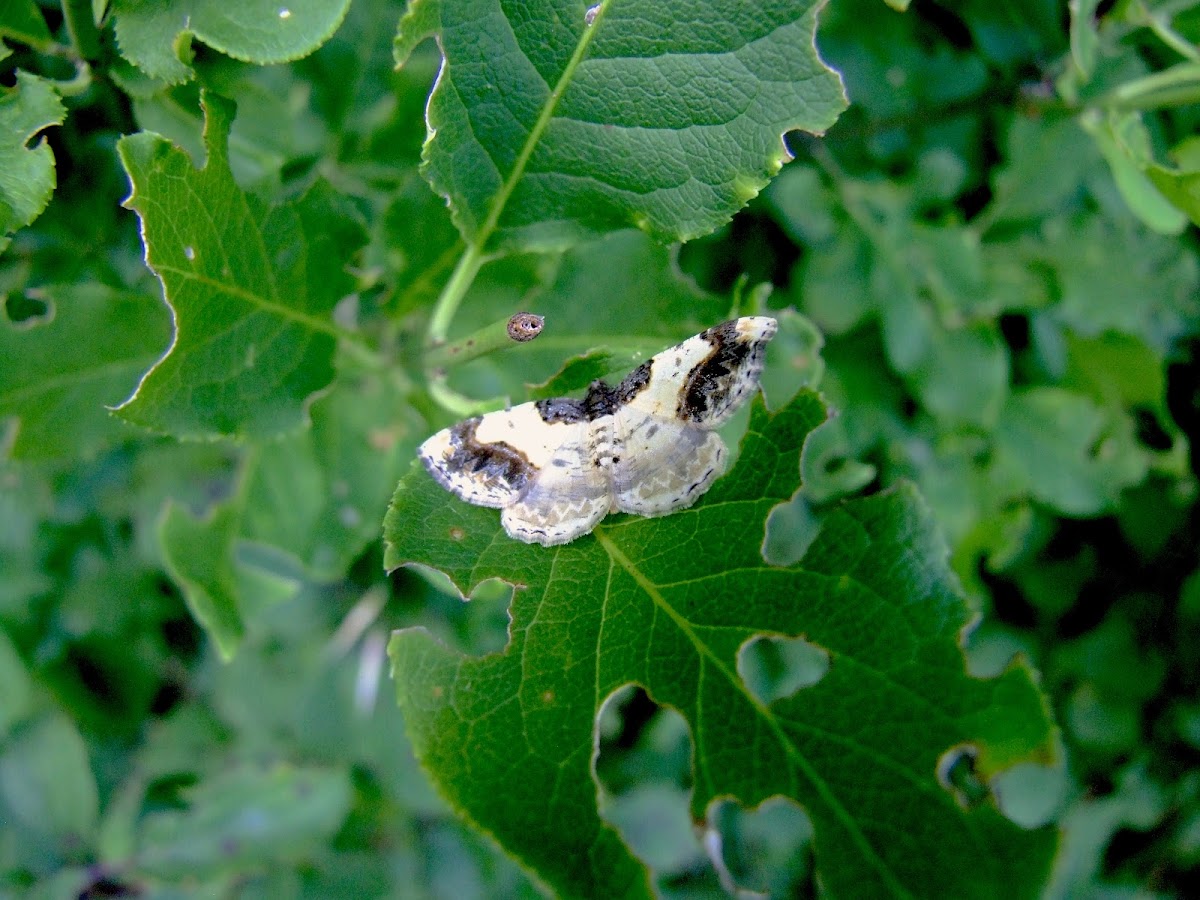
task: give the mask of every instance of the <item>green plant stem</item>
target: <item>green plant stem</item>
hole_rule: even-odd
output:
[[[487,325],[461,340],[431,347],[427,350],[425,358],[425,367],[427,371],[438,372],[488,354],[513,348],[527,341],[515,339],[510,331],[511,317]]]
[[[431,376],[428,382],[429,395],[440,407],[459,417],[468,417],[490,411],[504,405],[502,401],[493,400],[489,401],[480,401],[466,396],[449,387],[444,375]]]
[[[1131,20],[1147,27],[1165,44],[1186,59],[1200,62],[1200,51],[1188,40],[1172,28],[1170,24],[1176,14],[1192,6],[1195,0],[1176,0],[1176,2],[1161,3],[1153,11],[1144,3],[1139,3],[1131,16]]]
[[[1107,105],[1119,108],[1139,110],[1188,105],[1200,102],[1200,62],[1183,62],[1163,71],[1127,82],[1117,87],[1096,102],[1097,107]]]
[[[84,59],[93,60],[99,57],[101,50],[99,32],[94,21],[92,0],[67,0],[62,5],[62,11],[69,35],[77,53]]]
[[[438,298],[427,330],[427,345],[435,346],[445,342],[449,327],[465,295],[485,260],[479,244],[472,244],[467,247]]]

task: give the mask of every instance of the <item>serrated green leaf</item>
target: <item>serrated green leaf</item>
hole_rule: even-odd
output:
[[[34,0],[0,0],[0,37],[10,38],[40,49],[51,43],[52,37],[43,16]]]
[[[436,30],[445,61],[429,105],[425,173],[437,191],[448,198],[455,221],[468,243],[485,251],[498,248],[555,249],[610,230],[637,225],[662,240],[687,239],[712,231],[759,192],[788,156],[781,137],[790,130],[824,131],[846,105],[839,77],[822,63],[813,46],[818,2],[809,0],[764,4],[678,0],[671,2],[598,3],[591,11],[583,0],[539,0],[511,8],[498,1],[417,0],[402,20],[396,43],[399,60],[423,37]]]
[[[597,812],[592,770],[596,710],[614,690],[632,681],[686,718],[695,743],[692,817],[702,818],[715,797],[729,795],[750,806],[776,794],[797,799],[813,823],[819,879],[830,896],[1036,896],[1056,845],[1053,829],[1024,830],[1007,821],[987,802],[965,809],[937,781],[941,758],[965,743],[977,749],[976,772],[984,781],[1024,759],[1054,757],[1052,732],[1045,707],[1025,667],[1015,666],[991,682],[967,678],[957,637],[970,616],[944,565],[944,548],[911,489],[848,504],[828,513],[800,564],[785,568],[768,567],[760,554],[767,514],[799,487],[799,445],[825,412],[813,394],[803,394],[773,417],[757,401],[737,465],[692,508],[662,519],[614,518],[572,544],[551,550],[510,541],[501,534],[497,514],[450,498],[416,463],[398,488],[385,523],[386,567],[419,564],[443,571],[466,593],[489,577],[516,583],[506,651],[475,660],[449,650],[419,629],[397,632],[389,646],[400,704],[417,754],[449,802],[558,892],[575,896],[644,896],[651,892],[645,875]],[[802,637],[830,658],[822,681],[768,706],[756,700],[736,673],[739,648],[757,635]]]
[[[38,290],[37,297],[50,306],[47,317],[16,324],[0,315],[0,417],[15,416],[18,430],[10,452],[14,458],[33,459],[91,455],[111,440],[137,433],[112,415],[108,408],[130,396],[142,374],[162,355],[170,340],[169,314],[160,302],[150,296],[120,292],[99,284],[47,286]]]
[[[209,778],[188,793],[188,809],[157,812],[148,816],[141,827],[134,863],[136,870],[165,877],[212,875],[278,859],[290,860],[299,858],[335,832],[349,812],[352,795],[348,774],[337,769],[277,767],[268,771],[248,765],[233,772]]]
[[[265,65],[297,59],[311,53],[335,32],[350,5],[349,0],[241,0],[232,4],[222,0],[113,0],[110,7],[122,55],[149,75],[173,84],[192,78],[190,37],[194,37],[216,50],[240,60]]]
[[[31,223],[44,210],[56,186],[54,154],[43,139],[32,147],[28,146],[30,140],[44,128],[62,123],[67,113],[51,82],[23,71],[18,71],[16,86],[11,89],[0,88],[0,253],[8,247],[13,232]]]
[[[197,171],[186,155],[155,134],[143,133],[121,139],[118,148],[134,189],[126,202],[142,219],[147,262],[159,277],[175,315],[176,335],[170,351],[146,376],[135,395],[117,411],[129,421],[180,437],[273,436],[304,425],[309,398],[333,379],[333,352],[340,332],[330,317],[334,306],[353,286],[344,265],[366,238],[348,206],[322,181],[297,200],[271,208],[237,188],[229,173],[226,150],[233,105],[214,95],[206,96],[206,165]]]

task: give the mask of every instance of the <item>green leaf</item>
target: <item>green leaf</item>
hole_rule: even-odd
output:
[[[314,51],[336,31],[350,6],[349,0],[241,0],[233,4],[220,0],[112,0],[111,10],[122,55],[149,75],[173,84],[192,78],[190,37],[194,37],[216,50],[240,60],[265,65],[297,59]]]
[[[559,371],[545,381],[530,388],[530,399],[556,398],[587,387],[595,380],[605,378],[615,372],[622,371],[628,372],[633,366],[632,353],[622,360],[608,350],[594,349],[567,360]]]
[[[1083,395],[1056,388],[1032,388],[1011,396],[997,427],[996,440],[997,465],[1019,476],[1032,496],[1070,516],[1098,515],[1114,506],[1124,488],[1143,480],[1148,465],[1144,451],[1136,445],[1132,422],[1124,415],[1107,413]]]
[[[939,782],[938,768],[954,747],[974,747],[976,774],[984,781],[1030,756],[1046,762],[1055,756],[1049,716],[1027,669],[1017,664],[991,682],[966,677],[958,636],[970,616],[944,564],[945,549],[911,488],[841,506],[828,513],[800,563],[783,569],[766,565],[760,553],[767,514],[799,487],[799,446],[826,412],[808,392],[772,417],[756,400],[738,462],[693,508],[662,519],[612,518],[573,544],[551,550],[509,541],[500,530],[497,513],[450,498],[416,463],[398,488],[385,523],[386,567],[419,564],[445,572],[465,594],[490,577],[514,583],[509,646],[501,653],[474,659],[450,650],[417,628],[396,633],[390,647],[398,695],[417,755],[450,803],[560,894],[596,896],[647,896],[647,877],[597,811],[592,767],[597,710],[614,691],[632,681],[687,719],[694,743],[693,818],[701,819],[716,797],[731,796],[749,807],[777,794],[797,800],[812,821],[819,878],[829,896],[1036,896],[1055,849],[1054,829],[1023,830],[1005,819],[989,801],[965,808]],[[802,637],[830,660],[821,681],[768,705],[756,699],[738,675],[740,651],[756,635]]]
[[[187,794],[187,809],[157,812],[147,817],[140,831],[134,863],[137,870],[165,877],[207,876],[277,859],[295,860],[312,851],[318,843],[331,837],[349,812],[352,794],[348,774],[337,769],[277,767],[267,771],[248,765],[230,773],[209,778]]]
[[[1173,235],[1181,232],[1187,223],[1187,217],[1158,190],[1146,171],[1152,160],[1149,133],[1139,113],[1112,111],[1107,116],[1087,115],[1080,118],[1081,124],[1092,136],[1107,161],[1115,183],[1132,212],[1151,229],[1161,234]]]
[[[539,383],[556,394],[591,382],[583,377],[625,376],[633,366],[672,343],[729,317],[729,298],[702,291],[679,271],[673,249],[660,245],[643,233],[629,228],[572,248],[560,257],[530,256],[540,269],[532,277],[527,269],[513,264],[523,257],[509,257],[508,267],[499,262],[484,266],[458,317],[464,334],[522,308],[547,312],[545,328],[538,338],[509,352],[477,360],[452,372],[451,384],[477,396],[525,397],[527,383]],[[530,281],[546,277],[540,270],[545,259],[553,260],[549,286]],[[574,356],[589,357],[589,362],[563,359]],[[547,388],[552,379],[559,388]]]
[[[340,331],[330,318],[335,304],[353,288],[344,265],[366,238],[350,209],[321,181],[297,200],[270,208],[238,188],[229,174],[226,143],[234,109],[228,101],[208,94],[206,135],[207,163],[197,171],[186,155],[155,134],[142,133],[121,139],[118,150],[134,187],[127,203],[142,219],[147,262],[163,282],[165,295],[175,314],[176,334],[170,351],[146,376],[135,395],[118,412],[129,421],[180,437],[273,436],[305,424],[307,402],[333,378],[333,354]]]
[[[419,437],[427,428],[390,383],[376,378],[345,379],[312,406],[313,428],[250,449],[234,495],[216,505],[200,520],[173,503],[168,505],[159,532],[166,563],[196,617],[213,638],[226,660],[233,656],[248,625],[262,611],[294,594],[300,581],[332,581],[342,577],[355,558],[377,537],[386,495],[412,457]]]
[[[1200,288],[1200,266],[1193,255],[1179,253],[1177,243],[1130,220],[1115,220],[1092,216],[1077,220],[1054,223],[1016,248],[1030,266],[1048,265],[1054,269],[1060,300],[1050,312],[1053,319],[1087,337],[1109,330],[1137,336],[1162,353],[1189,328],[1194,316],[1196,291]]]
[[[1161,357],[1138,338],[1111,332],[1090,339],[1068,335],[1068,368],[1062,384],[1089,394],[1097,403],[1118,408],[1142,406],[1154,409],[1164,406],[1166,385]]]
[[[34,721],[11,736],[0,754],[0,815],[28,842],[64,857],[86,844],[96,827],[99,803],[96,782],[90,766],[87,748],[73,721],[59,714],[51,714]]]
[[[1170,167],[1152,163],[1147,170],[1148,177],[1163,195],[1186,214],[1193,224],[1200,224],[1200,138],[1192,136],[1186,139],[1174,148],[1171,154],[1178,167]]]
[[[818,1],[745,5],[735,0],[601,3],[592,8],[578,0],[538,0],[510,8],[497,0],[418,0],[408,9],[395,41],[400,62],[417,42],[435,32],[446,61],[429,102],[425,173],[437,192],[448,198],[457,225],[470,245],[485,251],[500,248],[552,249],[633,224],[663,241],[686,239],[715,230],[765,186],[789,155],[781,139],[788,130],[824,131],[846,105],[839,77],[822,63],[813,45]]]
[[[300,561],[311,578],[326,580],[339,578],[368,543],[378,539],[379,523],[385,511],[385,498],[412,458],[426,425],[397,393],[375,378],[339,382],[338,388],[312,406],[312,429],[262,446],[255,455],[242,499],[243,511],[238,539],[266,544],[287,551]]]
[[[1072,61],[1082,79],[1086,81],[1094,72],[1100,49],[1100,41],[1095,16],[1100,0],[1069,0],[1068,7],[1070,14],[1070,44]]]
[[[1063,33],[1059,3],[1055,0],[1011,0],[999,4],[986,0],[965,0],[957,11],[984,53],[993,60],[1005,64],[1023,64],[1028,58],[1049,57],[1063,50]]]
[[[35,295],[48,306],[47,316],[18,323],[0,316],[0,417],[16,416],[18,429],[10,452],[14,458],[29,459],[93,455],[99,448],[121,437],[128,437],[135,431],[110,414],[109,408],[130,396],[142,374],[160,357],[171,339],[168,312],[154,297],[117,291],[99,284],[44,286]]]
[[[0,37],[12,39],[39,49],[44,48],[52,42],[52,38],[43,16],[34,0],[0,0]]]
[[[49,81],[23,71],[17,71],[17,85],[11,89],[0,88],[0,254],[8,247],[13,232],[31,223],[47,206],[56,184],[54,154],[43,139],[32,148],[28,146],[29,141],[44,128],[63,123],[66,113],[58,94]]]
[[[996,169],[992,181],[993,202],[988,211],[990,219],[1007,222],[1040,218],[1061,212],[1079,191],[1085,179],[1099,161],[1094,144],[1074,119],[1064,119],[1048,124],[1017,115],[1012,119],[1005,142],[1005,163]]]
[[[909,377],[924,408],[948,425],[966,423],[986,427],[994,426],[1007,396],[1010,372],[1007,347],[995,324],[990,322],[972,327],[955,329],[931,328],[928,352],[914,367]]]
[[[218,505],[205,519],[196,519],[175,503],[169,503],[164,510],[159,530],[165,565],[175,582],[179,584],[192,614],[213,638],[221,655],[227,659],[233,655],[244,633],[244,625],[238,600],[237,576],[229,550],[238,527],[238,510],[231,504]]]
[[[22,658],[6,632],[0,628],[0,742],[6,739],[12,727],[29,713],[33,704],[33,682]]]

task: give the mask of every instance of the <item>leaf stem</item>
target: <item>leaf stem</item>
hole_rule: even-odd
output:
[[[460,417],[469,417],[493,410],[507,404],[499,400],[481,401],[468,397],[456,391],[448,385],[444,375],[435,375],[428,380],[428,391],[431,398],[440,406],[454,415]]]
[[[541,328],[541,317],[525,313],[519,313],[515,316],[494,322],[455,342],[440,344],[428,348],[425,357],[425,369],[438,374],[448,368],[488,354],[513,348],[532,339]],[[514,337],[514,321],[536,320],[536,331],[531,335]]]
[[[485,260],[480,244],[470,244],[466,248],[438,298],[427,330],[427,345],[435,346],[445,342],[449,327],[465,295]]]

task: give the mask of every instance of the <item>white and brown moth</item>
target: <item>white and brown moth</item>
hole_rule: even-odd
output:
[[[614,387],[599,379],[591,384],[584,399],[557,398],[541,400],[467,419],[428,438],[418,450],[423,463],[441,485],[468,503],[502,509],[501,522],[511,538],[547,546],[566,543],[591,531],[611,511],[647,516],[665,515],[691,506],[723,471],[728,449],[716,431],[758,388],[766,345],[777,332],[776,319],[755,316],[735,319],[713,327],[653,356]]]

